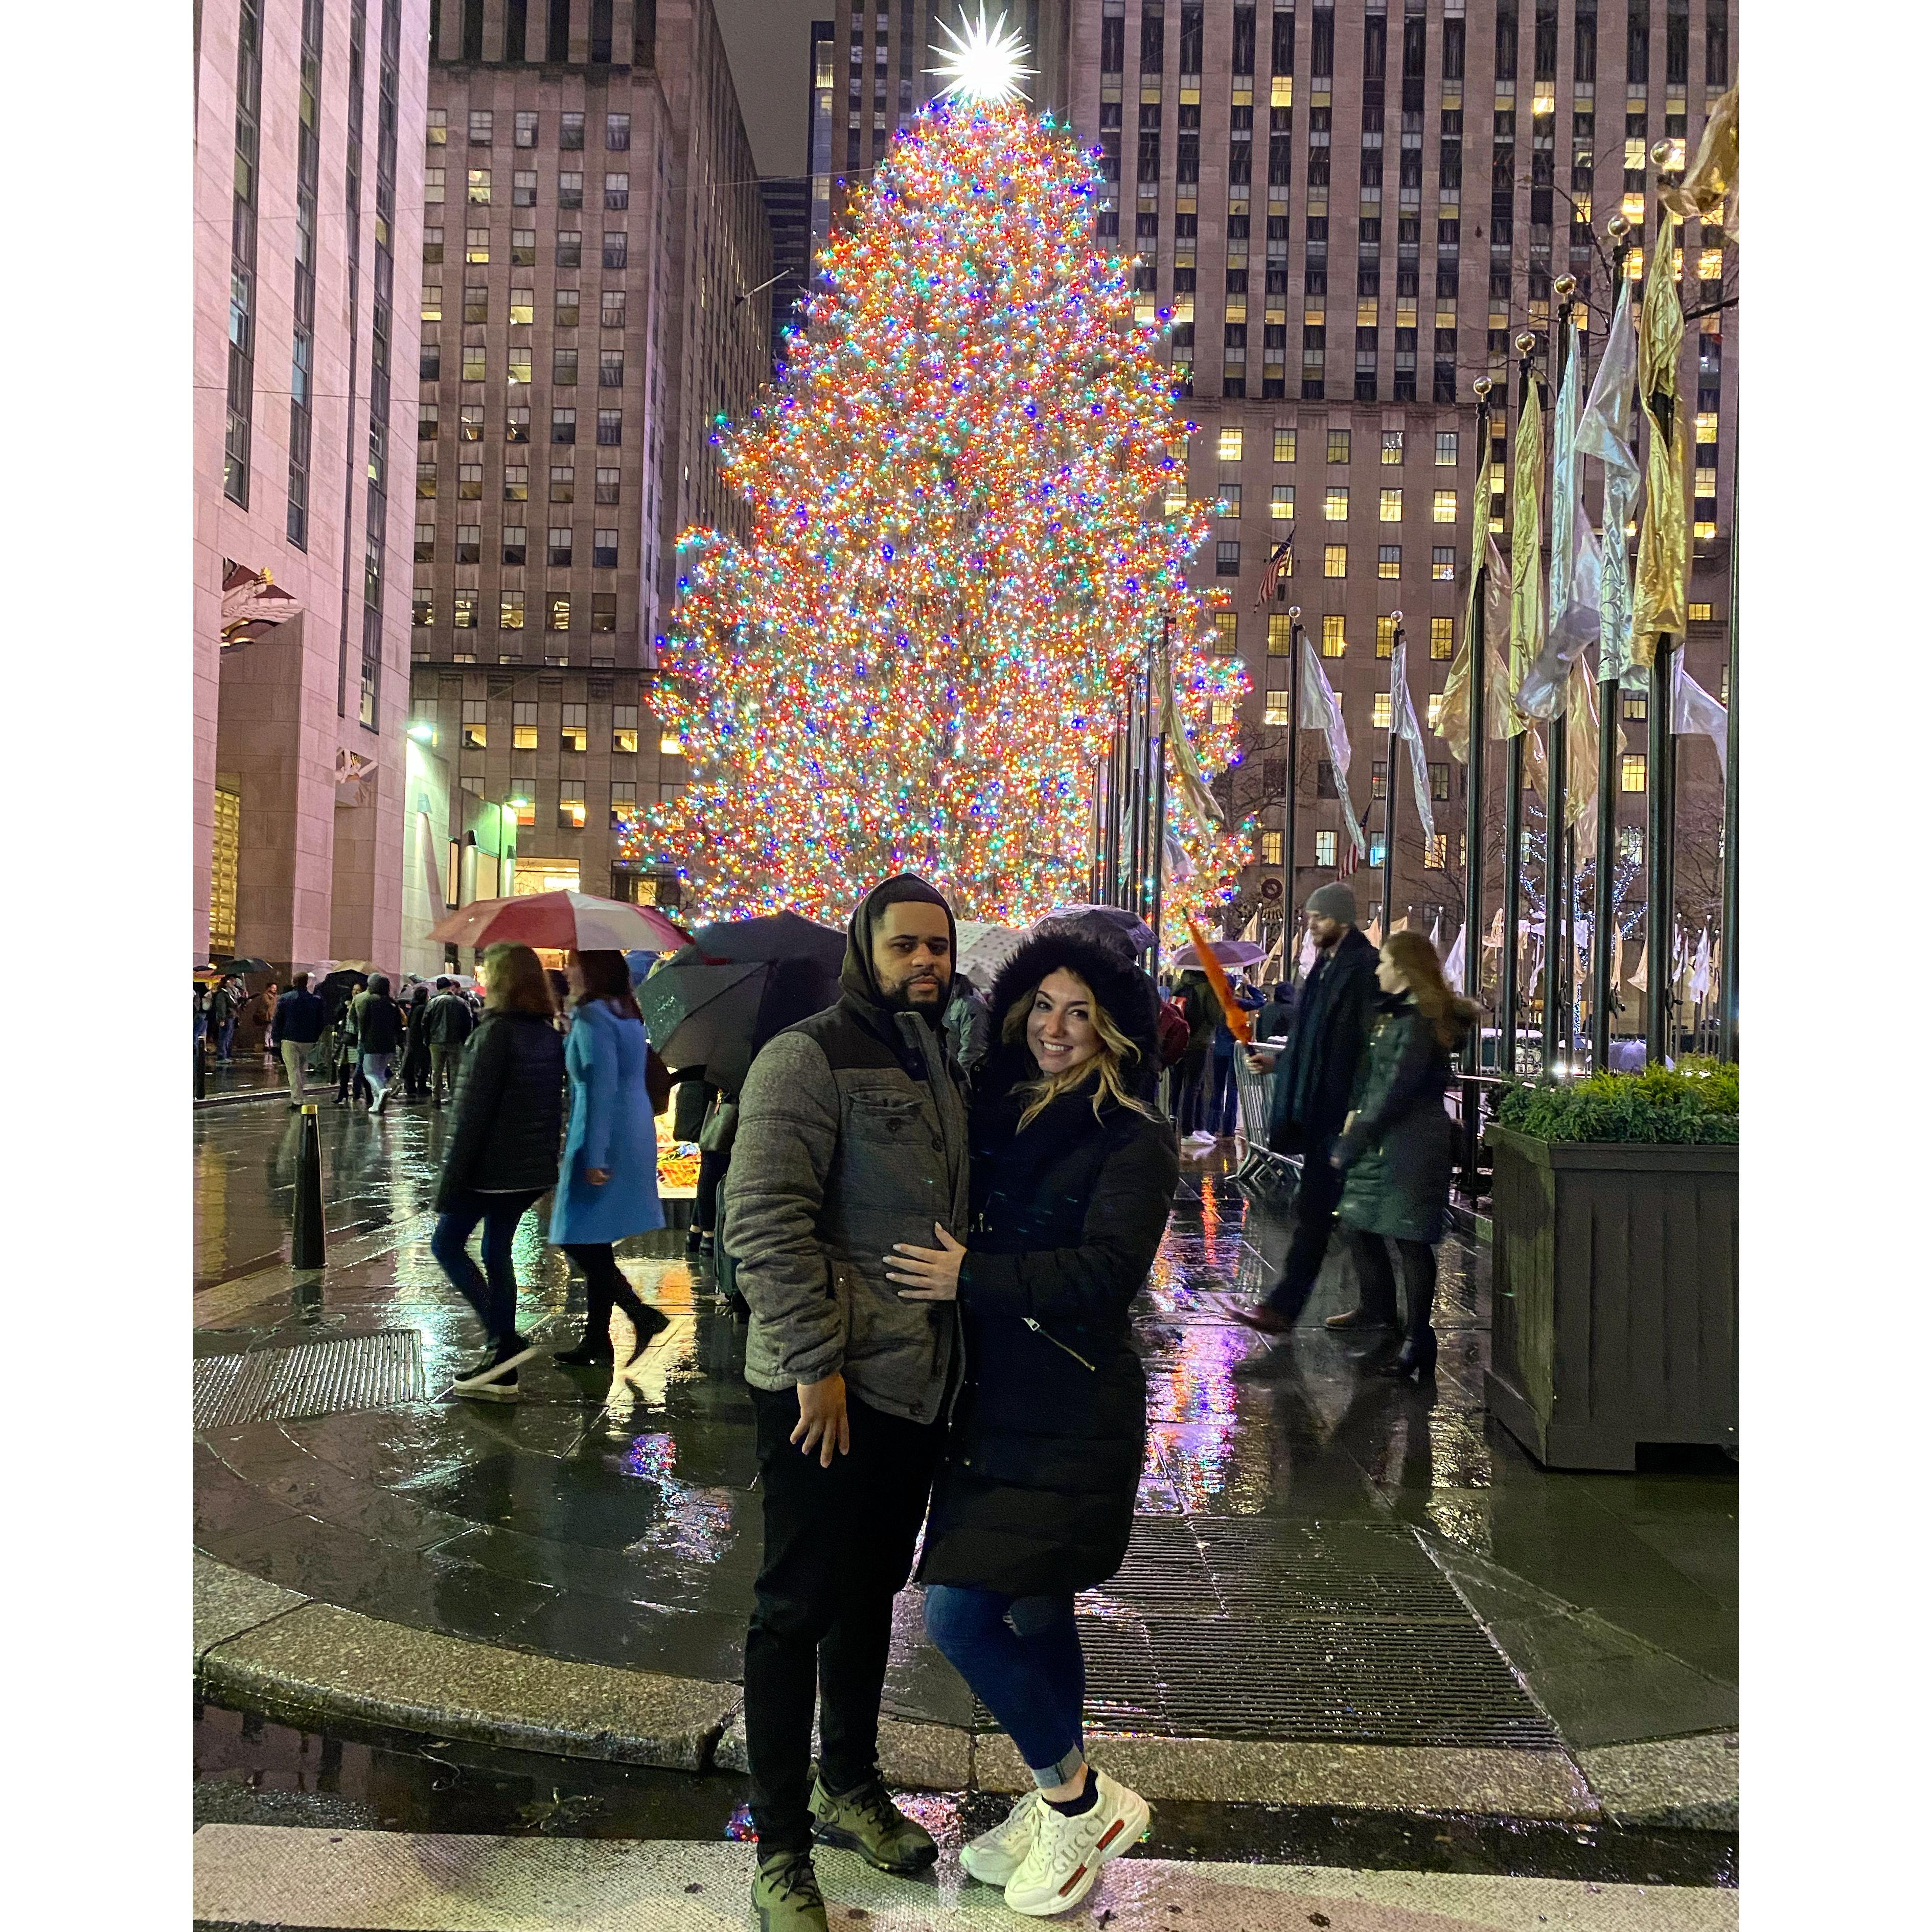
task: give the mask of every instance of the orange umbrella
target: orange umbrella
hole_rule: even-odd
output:
[[[1252,1028],[1250,1014],[1236,1000],[1222,964],[1191,916],[1186,922],[1190,934],[1207,978],[1221,1006],[1228,1030],[1237,1041],[1244,1045],[1252,1042]]]

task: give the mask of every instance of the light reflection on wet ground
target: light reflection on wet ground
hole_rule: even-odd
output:
[[[475,1323],[428,1252],[428,1215],[445,1116],[399,1106],[383,1120],[326,1108],[322,1117],[332,1258],[369,1246],[367,1258],[332,1267],[316,1291],[266,1274],[198,1297],[200,1352],[407,1326],[422,1336],[431,1400],[399,1409],[224,1428],[197,1445],[198,1542],[221,1561],[350,1608],[513,1646],[704,1677],[736,1676],[760,1536],[752,1427],[742,1384],[742,1337],[671,1232],[626,1243],[620,1254],[638,1290],[673,1322],[634,1371],[600,1376],[532,1363],[517,1408],[483,1408],[440,1394],[477,1346]],[[1574,1743],[1720,1727],[1736,1721],[1735,1478],[1728,1467],[1684,1466],[1622,1477],[1543,1472],[1482,1412],[1488,1318],[1486,1256],[1454,1240],[1444,1245],[1438,1319],[1443,1357],[1432,1392],[1364,1374],[1364,1348],[1321,1324],[1354,1298],[1348,1262],[1334,1253],[1299,1334],[1284,1348],[1226,1322],[1216,1300],[1264,1293],[1286,1236],[1280,1214],[1214,1172],[1222,1160],[1185,1168],[1183,1193],[1137,1318],[1150,1385],[1150,1437],[1139,1507],[1151,1520],[1218,1516],[1415,1530],[1455,1563],[1454,1579]],[[292,1116],[266,1100],[197,1114],[198,1266],[214,1276],[282,1240],[293,1170]],[[576,1339],[584,1291],[542,1238],[542,1208],[524,1222],[516,1248],[527,1328],[555,1346]],[[970,1704],[919,1634],[916,1592],[906,1597],[890,1696],[905,1714],[968,1722]]]

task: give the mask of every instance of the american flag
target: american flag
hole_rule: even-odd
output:
[[[1288,536],[1272,554],[1264,571],[1255,608],[1259,610],[1275,593],[1283,578],[1292,572],[1293,532],[1292,526]]]
[[[1344,828],[1338,836],[1339,857],[1336,868],[1338,879],[1346,879],[1354,874],[1359,862],[1359,855],[1353,840]]]

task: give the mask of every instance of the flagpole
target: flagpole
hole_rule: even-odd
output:
[[[1390,614],[1393,628],[1389,694],[1390,722],[1388,740],[1384,824],[1384,843],[1382,909],[1382,934],[1384,945],[1393,930],[1392,916],[1395,848],[1395,817],[1397,791],[1396,771],[1402,716],[1397,708],[1396,673],[1402,664],[1402,614],[1399,609]]]
[[[1566,678],[1558,707],[1550,717],[1545,808],[1545,946],[1542,1064],[1545,1078],[1550,1076],[1566,1048],[1568,1030],[1565,991],[1570,927],[1569,876],[1564,862],[1568,853],[1568,711],[1570,688]],[[1575,278],[1567,274],[1557,280],[1555,290],[1562,298],[1556,338],[1554,388],[1561,394],[1570,350],[1570,329]],[[1552,502],[1552,528],[1556,528]]]
[[[1123,902],[1120,887],[1122,819],[1120,808],[1120,776],[1124,761],[1121,722],[1116,719],[1109,746],[1107,776],[1104,903],[1118,905]]]
[[[1737,952],[1738,924],[1738,516],[1734,483],[1732,513],[1728,683],[1726,689],[1726,750],[1724,814],[1723,900],[1720,917],[1720,950],[1718,1058],[1732,1063],[1737,1060],[1738,1004]]]
[[[1298,604],[1289,608],[1291,666],[1283,815],[1282,879],[1283,896],[1282,977],[1292,984],[1298,975],[1298,948],[1294,958],[1289,956],[1290,936],[1297,928],[1295,896],[1296,859],[1296,817],[1298,782],[1298,751],[1300,723],[1301,607]]]
[[[1166,770],[1167,736],[1163,713],[1161,728],[1154,736],[1155,753],[1154,794],[1154,855],[1151,889],[1151,926],[1154,941],[1149,970],[1157,982],[1162,957],[1161,938],[1167,790]]]
[[[1516,1070],[1517,1016],[1520,975],[1517,952],[1521,922],[1521,852],[1526,725],[1511,736],[1504,775],[1504,932],[1501,964],[1499,1070],[1510,1074]],[[1519,354],[1518,437],[1521,436],[1521,413],[1527,405],[1532,381],[1534,335],[1526,330],[1514,338]]]
[[[1465,865],[1463,995],[1480,1004],[1482,976],[1483,844],[1486,832],[1486,614],[1490,514],[1488,504],[1479,502],[1475,524],[1480,532],[1471,561],[1474,595],[1468,686],[1470,719],[1466,774],[1467,794]],[[1475,482],[1479,495],[1487,492],[1490,479],[1490,403],[1491,379],[1486,376],[1477,379],[1478,452]],[[1472,1026],[1465,1050],[1466,1070],[1473,1075],[1481,1072],[1481,1027]]]

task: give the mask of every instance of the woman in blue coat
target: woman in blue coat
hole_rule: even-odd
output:
[[[564,1055],[570,1084],[570,1110],[566,1145],[550,1219],[548,1238],[580,1266],[586,1278],[588,1304],[585,1335],[576,1348],[557,1353],[556,1360],[571,1366],[604,1366],[614,1361],[609,1322],[613,1306],[622,1307],[638,1335],[631,1361],[669,1324],[666,1318],[638,1298],[615,1259],[613,1244],[632,1234],[656,1230],[665,1224],[657,1191],[658,1145],[646,1079],[647,1038],[622,952],[595,950],[570,954],[567,972],[573,1012]]]

